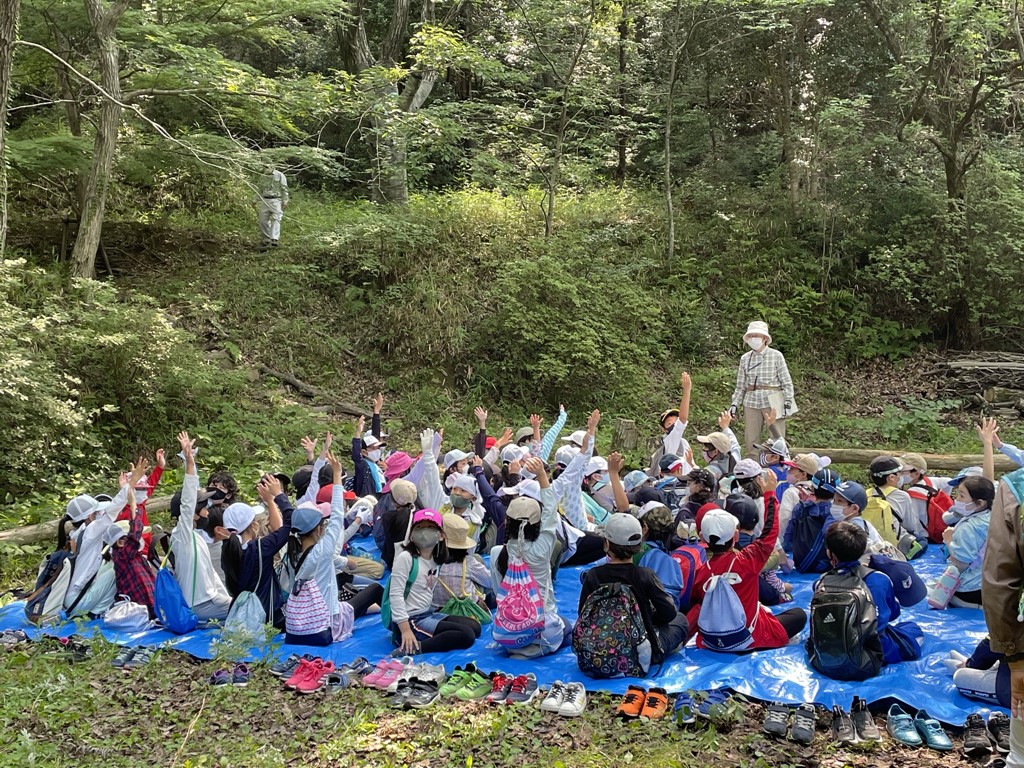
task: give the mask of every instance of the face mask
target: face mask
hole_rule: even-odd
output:
[[[145,502],[148,498],[147,491],[134,491],[135,495],[136,503],[141,504]]]
[[[977,511],[977,505],[973,502],[969,504],[961,501],[955,501],[953,505],[950,509],[943,513],[943,522],[948,526],[954,526],[961,520],[968,517],[972,514]]]
[[[831,506],[831,515],[833,520],[845,520],[847,507],[833,503]]]
[[[367,458],[374,462],[378,462],[381,458],[381,449],[376,449],[368,451]]]
[[[410,539],[415,546],[420,549],[432,549],[440,542],[440,532],[436,530],[426,529],[420,529],[412,532]]]
[[[712,457],[711,452],[707,450],[703,450],[702,455],[703,457],[706,462],[710,462],[713,460]]]
[[[898,486],[902,488],[910,484],[911,484],[912,480],[911,476],[907,474],[901,474],[898,479]]]
[[[466,509],[473,505],[473,500],[459,495],[452,494],[449,498],[454,509]]]
[[[760,351],[764,346],[764,340],[759,338],[752,338],[747,341],[748,346],[755,351]]]

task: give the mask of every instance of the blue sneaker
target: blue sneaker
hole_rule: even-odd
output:
[[[886,722],[887,730],[893,738],[905,745],[918,748],[923,742],[913,720],[898,704],[893,704],[887,714]]]
[[[929,716],[925,709],[920,709],[914,719],[914,726],[928,747],[938,751],[949,751],[953,750],[953,744],[939,722]]]
[[[314,657],[308,654],[300,655],[292,654],[285,659],[272,665],[269,670],[270,674],[280,678],[287,679],[293,675],[302,660],[312,660]]]
[[[678,726],[681,727],[692,724],[696,722],[696,710],[697,706],[691,692],[687,691],[679,693],[675,700],[673,712]]]
[[[732,696],[723,689],[715,689],[704,693],[701,700],[696,709],[696,716],[705,720],[710,720],[723,712],[724,706]]]

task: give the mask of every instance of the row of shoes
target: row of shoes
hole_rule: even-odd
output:
[[[129,670],[139,668],[148,664],[153,658],[156,652],[153,648],[144,647],[123,647],[114,658],[111,663],[114,668]]]
[[[698,719],[709,721],[716,719],[726,712],[732,695],[724,689],[717,689],[706,691],[688,691],[679,693],[672,703],[664,687],[653,687],[648,689],[635,685],[629,685],[626,692],[614,712],[615,716],[625,719],[656,720],[667,716],[671,703],[674,718],[679,727],[694,724]]]
[[[980,713],[975,713],[968,716],[964,728],[964,751],[966,755],[975,757],[988,755],[995,751],[1005,756],[1010,750],[1010,718],[1002,712],[991,712],[989,716],[987,722]]]
[[[209,684],[213,687],[246,687],[251,680],[252,674],[248,665],[244,663],[237,663],[230,671],[226,669],[220,669],[213,673],[209,679]]]
[[[897,704],[893,704],[888,711],[886,720],[888,732],[898,741],[907,746],[914,747],[926,746],[937,751],[945,752],[952,751],[954,744],[939,722],[933,718],[923,709],[918,710],[916,715],[912,717]]]
[[[270,673],[282,680],[285,688],[301,694],[310,694],[322,691],[332,693],[348,687],[352,670],[347,665],[337,669],[332,661],[306,654],[299,656],[294,654],[270,667]]]

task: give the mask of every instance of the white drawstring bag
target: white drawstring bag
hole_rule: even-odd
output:
[[[127,595],[120,595],[118,600],[103,614],[103,621],[106,628],[128,631],[142,631],[150,625],[149,609],[144,605],[135,603]]]

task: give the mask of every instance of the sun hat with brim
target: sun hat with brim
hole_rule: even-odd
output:
[[[785,459],[789,459],[789,450],[786,442],[783,438],[779,438],[774,441],[762,444],[753,444],[754,448],[761,452],[777,455]]]
[[[532,427],[523,427],[518,430],[515,434],[514,442],[517,444],[523,440],[528,438],[532,438],[534,431]]]
[[[467,550],[476,546],[476,541],[469,536],[469,523],[459,515],[455,514],[447,514],[443,516],[443,530],[445,537],[445,543],[451,549]]]
[[[664,411],[660,414],[659,423],[663,425],[666,419],[672,416],[679,417],[679,409],[675,408],[671,408]]]
[[[126,519],[122,520],[115,521],[114,525],[116,525],[122,529],[126,534],[130,532],[131,526],[131,522]],[[142,533],[147,533],[151,532],[151,526],[143,526]]]
[[[409,454],[403,451],[396,451],[388,456],[385,462],[385,467],[384,474],[386,479],[392,479],[401,475],[411,468],[415,461]]]
[[[520,496],[512,500],[507,509],[506,514],[507,517],[515,520],[519,520],[528,524],[536,524],[540,522],[541,518],[541,506],[539,502],[531,498],[524,496]]]
[[[562,442],[571,443],[581,448],[586,432],[583,430],[576,430],[567,437],[561,438]]]
[[[731,441],[729,437],[722,432],[713,432],[709,434],[697,437],[697,442],[706,445],[711,445],[724,454],[729,452],[731,445]]]
[[[478,485],[475,477],[467,474],[455,474],[452,489],[457,488],[471,495],[475,498],[478,493]]]
[[[417,510],[412,519],[412,526],[414,527],[421,523],[431,523],[439,528],[443,528],[443,523],[442,516],[437,510],[430,508]]]
[[[781,462],[785,466],[798,469],[806,473],[810,477],[814,475],[819,469],[819,464],[817,459],[807,454],[798,454],[791,459]]]
[[[417,488],[412,482],[403,478],[399,478],[392,481],[390,491],[392,498],[396,505],[401,506],[406,506],[414,503],[417,497]]]
[[[105,511],[110,505],[110,501],[102,502],[91,496],[87,495],[79,495],[72,499],[68,504],[66,508],[66,514],[72,522],[77,523],[82,521],[95,512],[100,511]]]
[[[639,520],[632,515],[624,513],[615,513],[610,516],[601,530],[601,536],[611,543],[621,546],[635,546],[641,544],[643,540],[642,528]]]
[[[751,321],[748,325],[743,337],[744,343],[748,340],[750,336],[755,335],[763,336],[767,339],[767,343],[770,344],[772,340],[767,323],[762,321]]]
[[[949,488],[957,488],[961,483],[969,477],[978,476],[984,476],[984,473],[981,467],[975,466],[962,469],[954,478],[949,481]]]
[[[738,480],[749,480],[758,477],[762,474],[763,469],[757,462],[752,459],[743,459],[736,464],[733,474],[734,478]]]
[[[738,526],[738,519],[733,515],[722,509],[716,507],[707,512],[700,521],[700,535],[703,540],[712,546],[725,544],[733,542]]]
[[[623,487],[625,492],[629,493],[648,482],[652,482],[653,479],[648,476],[643,470],[631,470],[623,479]]]
[[[242,502],[235,502],[230,505],[224,510],[223,523],[224,527],[228,529],[239,533],[246,530],[252,523],[255,518],[255,510],[249,505]]]
[[[532,499],[538,502],[541,502],[541,490],[538,481],[530,479],[522,481],[516,485],[503,487],[499,492],[501,495],[512,496],[517,496]]]
[[[293,511],[291,523],[291,529],[300,535],[305,535],[311,532],[325,519],[321,512],[314,504],[310,503],[309,507],[304,504],[300,505]]]
[[[907,453],[899,455],[899,459],[904,468],[917,470],[923,474],[927,473],[928,466],[926,461],[922,455],[917,453]]]
[[[449,469],[454,465],[469,458],[472,455],[457,449],[453,449],[445,454],[443,461],[445,470]]]

